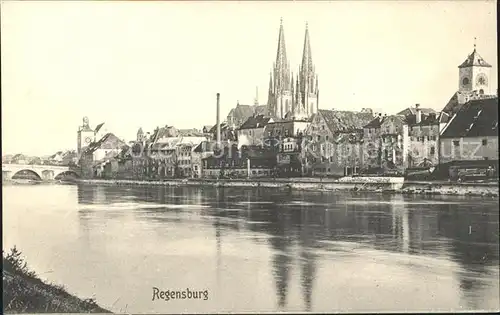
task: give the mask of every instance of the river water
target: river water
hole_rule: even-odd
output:
[[[16,245],[23,253],[29,265],[41,278],[66,287],[69,292],[83,298],[92,297],[102,306],[116,312],[147,313],[180,313],[308,311],[321,312],[430,311],[499,310],[499,199],[464,197],[435,197],[347,193],[288,192],[275,190],[160,187],[110,187],[86,185],[12,185],[3,187],[3,250]],[[206,291],[201,299],[158,299],[153,288],[164,291],[175,290]]]

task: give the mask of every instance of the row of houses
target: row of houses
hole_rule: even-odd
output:
[[[419,104],[405,109],[394,115],[374,114],[369,108],[359,112],[331,110],[320,110],[309,120],[288,120],[276,121],[261,114],[254,114],[229,134],[236,134],[236,140],[224,137],[228,132],[222,134],[221,138],[224,142],[235,143],[238,149],[256,147],[274,154],[273,162],[261,173],[285,176],[343,176],[362,172],[403,173],[406,169],[417,168],[427,168],[459,161],[488,161],[493,162],[498,160],[497,128],[498,112],[498,98],[494,96],[483,96],[470,99],[451,115],[444,111],[438,112],[429,108],[422,108]],[[225,161],[226,171],[230,165],[235,164],[241,170],[241,164]],[[228,130],[227,126],[221,125],[221,130]],[[211,174],[218,172],[212,167]],[[219,159],[225,159],[224,155]]]
[[[403,173],[406,169],[425,168],[460,161],[484,161],[494,163],[498,161],[498,97],[482,97],[471,99],[452,115],[416,105],[407,108],[394,115],[382,115],[367,109],[360,111],[319,110],[312,118],[303,120],[285,120],[275,121],[266,115],[254,113],[238,126],[221,123],[221,143],[216,143],[217,126],[205,126],[202,131],[193,130],[179,130],[172,126],[159,127],[151,133],[145,133],[140,129],[135,140],[128,144],[112,134],[107,134],[99,141],[90,145],[83,153],[80,164],[85,177],[99,177],[146,179],[218,177],[313,176],[340,176],[363,173]]]
[[[69,150],[65,151],[59,151],[51,155],[47,156],[28,156],[20,153],[12,155],[6,155],[2,156],[2,163],[7,164],[16,164],[39,165],[47,165],[68,166],[72,166],[77,164],[78,160],[77,154],[75,150]]]

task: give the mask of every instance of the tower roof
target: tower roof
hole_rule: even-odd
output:
[[[286,49],[285,45],[285,41],[283,23],[283,22],[281,18],[280,23],[277,52],[276,63],[276,67],[287,65]]]
[[[289,90],[290,78],[290,73],[288,60],[286,54],[284,31],[282,19],[281,18],[280,23],[276,61],[273,68],[274,74],[274,78],[273,82],[275,91],[282,91]]]
[[[467,58],[458,68],[462,68],[475,66],[484,67],[491,67],[491,65],[486,62],[477,52],[475,46],[473,51]]]
[[[311,51],[309,34],[307,22],[306,24],[305,37],[304,39],[303,54],[301,67],[303,71],[307,73],[312,71],[313,69],[312,56]]]

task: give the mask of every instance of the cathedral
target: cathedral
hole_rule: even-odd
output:
[[[267,110],[269,114],[275,121],[284,120],[301,120],[309,118],[318,111],[318,101],[319,97],[318,80],[312,58],[308,26],[306,25],[301,66],[300,64],[299,68],[298,75],[294,78],[290,70],[290,65],[286,53],[284,30],[282,20],[281,21],[279,31],[277,52],[276,59],[270,76],[268,97]]]

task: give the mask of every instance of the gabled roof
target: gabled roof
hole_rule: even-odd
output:
[[[229,116],[233,116],[235,121],[240,121],[241,123],[245,121],[250,117],[254,115],[267,115],[267,106],[265,105],[247,105],[237,104],[237,106],[230,111],[228,115]]]
[[[192,129],[179,129],[177,130],[179,135],[182,136],[203,136],[203,132],[201,132],[198,130],[194,128],[190,128]]]
[[[230,126],[227,125],[227,123],[223,122],[221,123],[220,124],[220,128],[221,132],[226,130],[231,129]],[[217,125],[213,125],[215,126],[212,126],[209,132],[210,133],[215,134],[217,131]]]
[[[380,117],[376,117],[369,122],[369,123],[362,127],[364,128],[371,129],[375,128],[380,128],[380,127],[382,123],[384,118],[383,116],[378,116]]]
[[[86,149],[85,152],[90,153],[88,152],[93,152],[98,149],[121,149],[127,145],[126,143],[117,137],[112,133],[106,133],[100,140],[96,142],[91,143]]]
[[[345,131],[361,129],[373,119],[373,115],[371,113],[367,112],[341,111],[331,110],[325,110],[321,109],[317,112],[322,115],[328,128],[333,133],[340,131]]]
[[[416,113],[416,107],[409,107],[405,109],[398,113],[396,114],[399,115],[407,116],[410,115],[415,115]],[[420,108],[422,114],[423,114],[427,115],[432,113],[436,113],[437,112],[433,109],[429,108]]]
[[[482,99],[472,100],[462,106],[462,107],[452,118],[441,134],[441,138],[475,137],[492,136],[498,136],[498,98],[491,98],[487,99]]]
[[[239,129],[246,129],[263,128],[268,124],[271,119],[270,117],[267,117],[263,115],[255,115],[250,117],[241,125]]]
[[[480,94],[476,91],[464,92],[466,91],[456,91],[450,99],[447,104],[442,111],[446,112],[451,116],[460,110],[463,105],[470,100],[475,99],[480,99],[495,98],[495,95]]]
[[[467,99],[473,93],[469,92],[465,92],[457,91],[452,96],[442,111],[446,112],[451,115],[457,112],[463,104],[465,104]]]
[[[193,151],[199,153],[208,152],[212,152],[214,151],[216,147],[216,143],[212,141],[203,141],[196,146]]]
[[[449,116],[447,113],[443,112],[439,113],[437,113],[423,114],[419,123],[416,123],[416,115],[409,115],[405,117],[405,123],[409,125],[433,125],[448,122]]]
[[[474,50],[467,58],[458,68],[462,68],[474,66],[485,67],[491,67],[491,65],[486,62],[477,52],[475,48]]]

